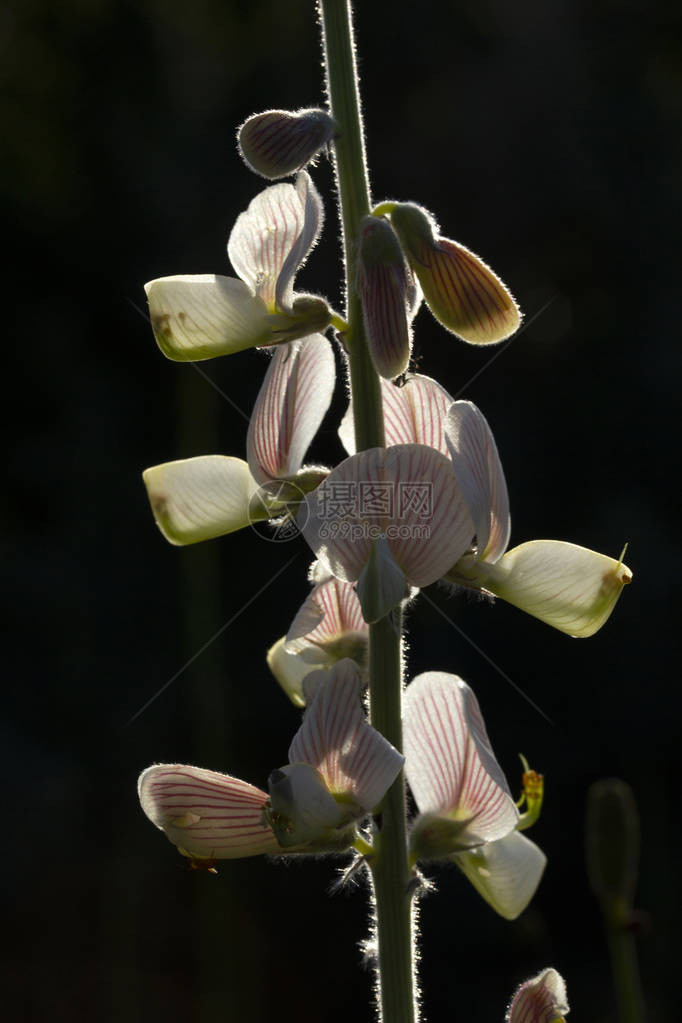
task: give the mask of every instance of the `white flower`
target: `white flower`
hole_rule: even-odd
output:
[[[169,462],[146,469],[143,476],[156,522],[167,540],[174,544],[184,545],[216,537],[244,527],[251,522],[272,517],[286,511],[287,500],[300,501],[304,490],[316,485],[327,473],[326,469],[302,467],[304,456],[331,401],[335,379],[334,356],[329,342],[320,334],[276,348],[252,413],[247,436],[247,461],[231,456],[209,455]],[[291,481],[294,487],[281,486]]]
[[[178,361],[199,361],[257,346],[272,345],[310,335],[327,327],[330,321],[330,312],[325,301],[314,296],[293,294],[294,277],[319,237],[323,216],[321,200],[306,172],[297,174],[296,184],[278,184],[262,191],[237,219],[228,243],[228,255],[240,279],[216,275],[172,276],[154,280],[145,285],[154,333],[160,348],[168,358]]]
[[[410,847],[414,859],[453,859],[483,897],[503,918],[512,919],[519,915],[531,899],[538,885],[546,863],[546,857],[536,845],[517,832],[519,813],[503,773],[493,753],[476,697],[468,685],[456,676],[440,672],[429,672],[416,677],[406,689],[403,714],[406,777],[420,812],[412,828]]]

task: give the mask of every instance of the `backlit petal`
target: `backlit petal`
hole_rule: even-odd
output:
[[[156,340],[163,353],[170,359],[177,361],[201,361],[271,342],[271,327],[266,306],[242,281],[233,278],[210,275],[172,276],[153,280],[145,285],[149,306],[150,317]]]
[[[295,272],[303,262],[321,228],[321,202],[313,197],[314,189],[311,183],[299,185],[297,178],[297,186],[286,183],[274,185],[259,193],[237,219],[228,242],[228,256],[239,277],[262,299],[271,313],[277,308],[288,308],[289,293]]]
[[[457,484],[450,461],[438,452],[423,445],[411,444],[367,450],[340,463],[318,489],[307,497],[308,519],[302,526],[304,536],[318,557],[334,576],[347,581],[356,581],[368,560],[372,542],[385,534],[392,555],[409,582],[416,586],[425,586],[439,579],[470,545],[474,529],[466,504]]]
[[[281,479],[294,476],[301,467],[306,452],[329,406],[335,382],[335,366],[333,353],[329,343],[322,335],[316,334],[303,340],[276,347],[253,410],[247,436],[247,460],[254,478],[263,485],[273,479]]]
[[[494,840],[508,834],[515,826],[519,816],[504,775],[493,753],[476,697],[468,685],[456,676],[440,672],[428,672],[416,677],[407,688],[404,699],[404,743],[407,779],[420,811],[469,822],[467,829],[467,842]]]
[[[559,973],[552,968],[547,968],[533,978],[520,985],[513,998],[506,1017],[506,1023],[552,1023],[563,1018],[569,1011],[565,982]]]
[[[332,139],[335,131],[335,124],[328,112],[318,109],[306,109],[295,112],[276,109],[251,116],[239,129],[238,138],[240,152],[248,166],[257,173],[271,179],[285,177],[309,163]]]
[[[295,706],[304,707],[306,702],[303,689],[303,681],[312,671],[326,663],[326,659],[323,653],[319,651],[320,662],[316,664],[307,662],[301,653],[288,651],[286,644],[286,637],[282,636],[269,650],[266,657],[267,663],[272,673],[286,694]]]
[[[138,792],[142,808],[147,816],[184,855],[201,859],[230,859],[277,852],[279,847],[271,828],[261,825],[262,808],[268,797],[265,792],[241,780],[216,772],[186,765],[162,764],[147,768],[139,777]]]
[[[337,646],[340,641],[351,638],[365,646],[368,641],[368,627],[363,619],[358,598],[352,584],[332,578],[315,586],[293,620],[286,638],[286,649],[291,652],[303,652],[311,647],[326,651]]]
[[[623,562],[567,542],[551,540],[534,540],[508,551],[495,565],[480,566],[482,585],[498,596],[561,631],[575,637],[587,637],[597,632],[610,616],[624,586],[632,580],[632,573]]]
[[[326,680],[317,686],[314,697],[289,750],[289,763],[308,763],[317,769],[334,795],[347,797],[364,810],[369,811],[377,805],[400,771],[404,759],[383,736],[368,724],[361,701],[361,683],[357,666],[347,659],[337,663],[330,671]]]
[[[414,443],[421,444],[434,448],[445,455],[449,454],[445,436],[445,425],[448,412],[454,400],[443,387],[434,380],[426,376],[416,374],[409,377],[403,386],[399,387],[387,380],[381,380],[386,446]],[[349,454],[355,454],[352,404],[350,403],[338,431],[342,443]]]
[[[507,487],[495,440],[486,419],[475,405],[467,401],[456,401],[449,409],[445,430],[447,443],[457,479],[466,500],[476,528],[478,557],[493,562],[502,556],[508,545],[511,528]]]
[[[546,865],[546,856],[534,843],[516,831],[497,841],[488,843],[474,851],[456,854],[455,861],[482,896],[496,912],[506,919],[515,919],[526,907],[535,893]]]
[[[246,462],[240,459],[221,455],[209,455],[160,464],[144,471],[143,476],[156,522],[167,540],[176,545],[185,545],[216,537],[249,525],[249,501],[257,489]]]

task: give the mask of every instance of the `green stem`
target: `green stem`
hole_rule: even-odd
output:
[[[643,996],[641,986],[638,961],[634,935],[622,924],[626,914],[611,914],[605,909],[605,917],[611,962],[613,981],[617,999],[619,1023],[644,1023],[645,1015]]]
[[[348,327],[343,336],[348,355],[354,415],[356,447],[358,451],[385,444],[380,382],[366,344],[360,300],[356,288],[356,254],[360,223],[370,212],[370,199],[354,51],[350,4],[345,0],[320,0],[326,73],[330,112],[337,125],[334,153],[342,225],[346,282],[346,316]],[[402,772],[382,802],[376,853],[370,858],[375,894],[381,1017],[387,1023],[414,1023],[416,1016],[414,990],[414,942],[408,852],[404,777]],[[396,612],[370,627],[370,721],[397,749],[402,751],[401,695],[402,680],[400,615]]]
[[[346,317],[348,328],[343,337],[348,352],[357,451],[385,445],[380,384],[366,344],[360,299],[356,289],[356,253],[360,222],[370,211],[370,198],[355,61],[350,5],[346,0],[321,0],[324,52],[330,113],[337,124],[337,136],[333,146],[341,216],[346,284]]]

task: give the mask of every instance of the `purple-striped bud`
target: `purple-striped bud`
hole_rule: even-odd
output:
[[[397,236],[384,217],[368,216],[361,223],[357,279],[357,287],[362,303],[364,324],[368,346],[377,372],[384,378],[394,379],[407,369],[411,350],[411,339],[408,312],[412,297],[410,275]]]
[[[489,267],[477,256],[460,244],[439,236],[437,224],[426,211],[413,203],[395,204],[390,203],[391,223],[399,238],[404,252],[423,290],[424,298],[432,313],[442,325],[465,341],[475,344],[488,344],[504,340],[517,330],[520,322],[520,311],[508,289]]]
[[[297,112],[272,110],[249,117],[238,130],[238,145],[240,153],[248,167],[256,173],[270,180],[287,176],[305,167],[324,149],[334,136],[336,129],[335,123],[329,114],[319,109],[304,109]]]
[[[569,1012],[565,982],[559,973],[552,968],[547,968],[535,977],[523,983],[515,993],[506,1015],[506,1023],[563,1023],[565,1015]]]

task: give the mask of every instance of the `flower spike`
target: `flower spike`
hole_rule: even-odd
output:
[[[505,1018],[505,1023],[564,1023],[564,1017],[569,1011],[565,982],[558,972],[552,968],[547,968],[533,978],[520,985],[513,998]]]
[[[438,235],[438,229],[432,217],[420,207],[412,203],[386,204],[391,210],[391,222],[398,236],[411,267],[419,280],[426,302],[434,316],[442,325],[465,341],[475,344],[487,344],[499,342],[512,335],[520,325],[520,312],[511,294],[502,282],[484,262],[462,245]]]
[[[321,201],[308,175],[301,171],[295,185],[279,184],[264,190],[237,219],[228,244],[229,257],[240,279],[213,275],[175,276],[156,279],[145,285],[155,337],[164,355],[176,361],[199,361],[255,347],[278,344],[326,330],[332,315],[325,301],[314,296],[294,296],[292,280],[319,236],[323,215]]]
[[[240,154],[249,168],[267,179],[281,178],[300,170],[313,160],[328,144],[334,136],[336,129],[335,123],[328,113],[320,109],[305,109],[295,112],[280,110],[271,110],[249,117],[238,130],[238,145]]]

